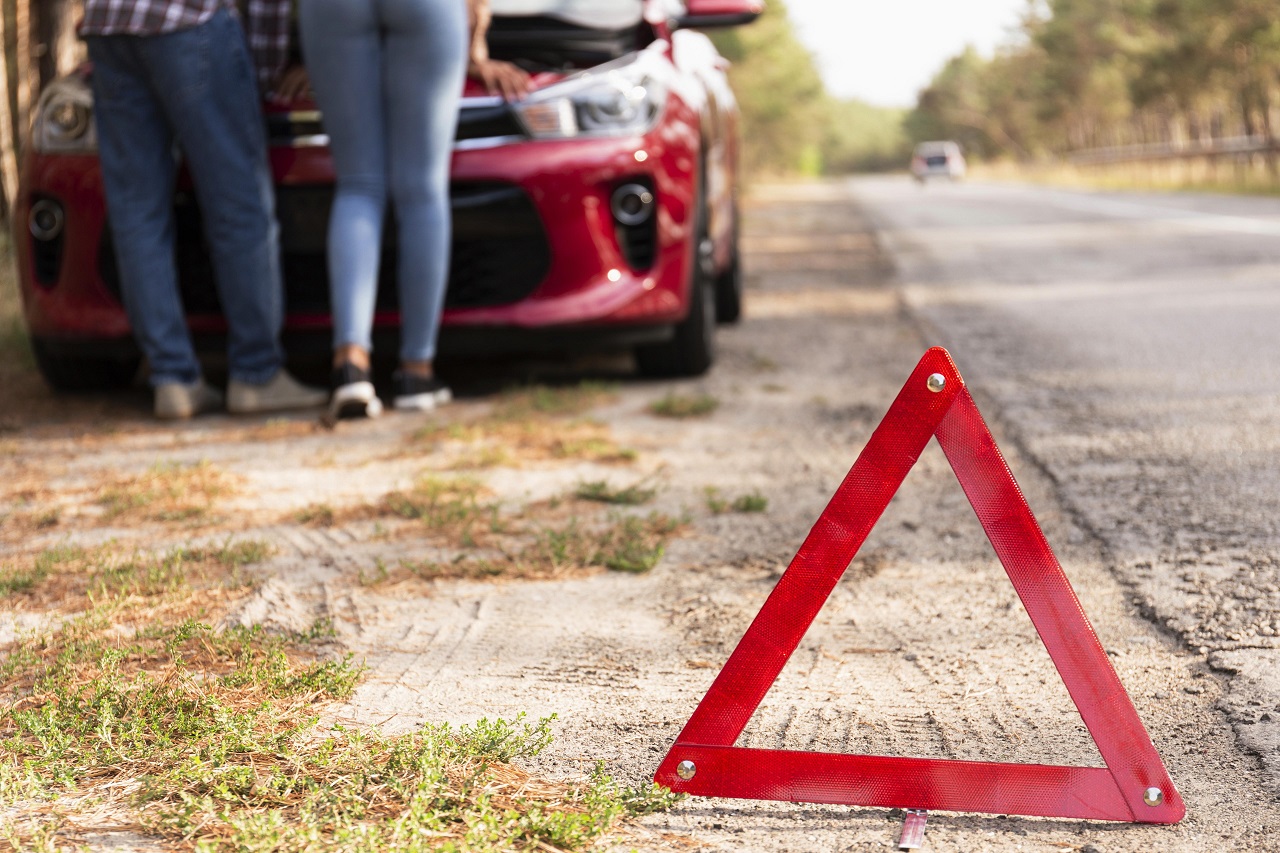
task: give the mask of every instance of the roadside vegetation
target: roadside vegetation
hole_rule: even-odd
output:
[[[513,389],[499,395],[486,415],[472,421],[435,423],[415,433],[406,451],[410,453],[447,447],[454,450],[452,466],[455,470],[478,469],[548,460],[590,461],[606,464],[628,465],[637,459],[637,451],[615,444],[604,425],[587,417],[588,410],[614,399],[615,393],[609,386],[592,382],[563,386],[537,386]]]
[[[336,509],[324,504],[309,506],[293,516],[296,521],[318,527],[372,520],[381,525],[382,536],[418,537],[433,557],[402,561],[395,567],[380,566],[365,582],[394,582],[414,577],[422,579],[465,578],[548,579],[580,575],[602,570],[637,573],[652,570],[663,556],[668,540],[684,527],[684,521],[655,511],[642,515],[595,505],[632,506],[650,501],[656,491],[637,485],[615,490],[604,481],[580,484],[569,497],[506,507],[479,481],[463,477],[444,477],[428,474],[419,479],[412,489],[390,492],[378,501]]]
[[[1041,179],[1114,186],[1195,187],[1255,192],[1280,190],[1280,153],[1276,109],[1280,104],[1280,29],[1272,5],[1246,0],[1169,0],[1153,3],[1100,0],[1055,0],[1029,8],[1017,35],[991,59],[969,49],[952,58],[923,92],[905,127],[912,138],[958,139],[969,151],[987,159],[1003,158],[1033,165]],[[1134,160],[1084,168],[1058,166],[1080,150],[1153,145],[1174,154],[1156,159],[1131,151]],[[1191,156],[1178,152],[1219,140],[1252,136],[1258,151],[1231,156]]]
[[[949,138],[960,142],[972,162],[1002,163],[997,172],[978,170],[975,174],[1108,188],[1201,189],[1255,193],[1280,193],[1280,29],[1272,5],[1249,0],[1139,2],[1135,0],[1056,0],[1028,5],[1019,26],[991,57],[968,48],[946,61],[910,110],[887,109],[829,95],[811,56],[797,38],[784,0],[771,0],[759,22],[711,36],[732,65],[729,71],[742,110],[745,176],[811,176],[906,169],[915,142]],[[1156,152],[1118,152],[1116,161],[1089,165],[1072,160],[1079,151],[1155,145]],[[1251,138],[1246,154],[1192,155],[1188,149],[1211,148],[1214,140]]]
[[[7,594],[65,614],[4,648],[0,665],[0,850],[56,850],[81,843],[80,818],[165,841],[176,849],[312,851],[361,849],[576,850],[591,846],[623,818],[670,806],[673,796],[657,787],[623,788],[598,769],[586,779],[567,783],[542,781],[517,766],[550,744],[552,720],[482,720],[471,726],[428,725],[396,738],[324,722],[325,707],[352,694],[363,672],[359,663],[334,652],[331,627],[322,621],[303,633],[276,636],[254,627],[219,626],[228,602],[246,593],[252,584],[241,570],[271,556],[266,542],[232,541],[159,553],[65,546],[40,552],[27,565],[5,567],[0,582]]]
[[[861,171],[905,170],[911,146],[903,125],[904,110],[882,108],[851,99],[837,99],[827,92],[811,53],[798,41],[784,0],[770,0],[762,17],[752,25],[710,34],[720,51],[731,63],[728,73],[741,109],[744,150],[742,177],[749,182],[764,176],[813,176]]]

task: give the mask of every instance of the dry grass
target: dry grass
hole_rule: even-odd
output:
[[[1280,180],[1262,165],[1236,166],[1225,160],[1216,164],[1205,158],[1191,159],[1120,163],[1094,166],[1078,166],[1067,163],[1027,165],[1003,162],[976,165],[972,172],[973,178],[1020,181],[1072,188],[1125,191],[1193,191],[1243,195],[1280,195]]]
[[[222,440],[228,442],[268,442],[305,437],[325,432],[325,427],[313,416],[307,415],[294,418],[272,418],[263,423],[249,426],[233,432],[225,433]]]
[[[92,608],[96,602],[107,601],[130,606],[142,600],[165,614],[185,617],[203,611],[249,586],[240,569],[267,559],[275,549],[262,540],[229,540],[217,545],[177,548],[162,553],[126,549],[114,544],[88,549],[68,544],[55,546],[0,568],[0,593],[9,597],[3,602],[6,610],[52,613],[78,613]],[[181,610],[193,605],[198,611]]]
[[[387,520],[386,535],[417,537],[445,556],[419,561],[404,561],[392,570],[380,565],[360,578],[365,586],[414,579],[460,578],[549,579],[583,575],[605,570],[640,572],[651,570],[665,553],[666,542],[683,528],[683,522],[659,513],[640,515],[606,511],[597,504],[631,505],[649,501],[655,492],[639,484],[616,490],[604,482],[579,484],[570,500],[560,499],[507,508],[479,481],[463,477],[444,477],[428,473],[411,489],[392,492],[375,502],[339,508],[317,503],[293,514],[292,520],[321,528],[374,519]]]
[[[523,520],[520,525],[486,541],[482,547],[456,552],[452,558],[401,562],[397,572],[389,573],[387,580],[401,579],[407,575],[428,580],[451,578],[485,579],[490,578],[537,580],[566,578],[608,570],[635,573],[647,572],[656,566],[664,554],[667,541],[681,529],[683,522],[655,512],[644,516],[612,513],[606,516],[582,517],[575,515],[557,521]]]
[[[590,409],[615,399],[609,387],[591,383],[559,388],[540,386],[507,392],[496,401],[487,415],[471,421],[435,424],[417,432],[411,440],[411,449],[424,445],[447,450],[451,459],[445,466],[455,469],[480,469],[535,461],[556,460],[588,461],[605,464],[627,464],[637,459],[636,451],[618,446],[610,437],[607,427],[583,417]]]
[[[104,521],[136,521],[183,522],[196,521],[208,516],[218,499],[235,493],[237,480],[206,462],[193,465],[160,464],[141,474],[108,476],[98,491],[96,502],[102,509]]]

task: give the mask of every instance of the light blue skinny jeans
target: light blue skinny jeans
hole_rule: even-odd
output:
[[[468,52],[466,0],[300,0],[299,21],[308,73],[330,138],[338,185],[329,224],[328,255],[335,347],[354,343],[370,351],[384,218],[389,190],[398,225],[398,284],[401,318],[401,361],[428,361],[434,359],[447,280],[451,234],[449,179],[452,148]]]
[[[135,336],[149,361],[152,385],[174,382],[193,383],[200,375],[179,292],[175,256],[174,194],[177,164],[172,153],[176,143],[191,174],[210,246],[216,284],[228,325],[228,368],[232,378],[255,384],[267,383],[282,366],[283,356],[278,340],[282,322],[283,302],[273,191],[261,102],[245,37],[238,20],[222,9],[205,24],[168,34],[152,36],[117,35],[88,37],[102,175],[125,307]]]

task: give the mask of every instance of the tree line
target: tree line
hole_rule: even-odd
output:
[[[828,93],[810,52],[799,41],[789,18],[785,0],[768,0],[764,16],[749,26],[712,34],[713,41],[731,64],[728,72],[742,112],[744,147],[743,175],[748,176],[804,174],[811,175],[904,168],[911,148],[903,125],[908,111],[881,108],[855,100],[838,100]]]
[[[1274,0],[1030,0],[1015,37],[988,60],[970,49],[950,59],[922,93],[905,126],[911,138],[953,138],[983,156],[1034,159],[1061,156],[1085,149],[1146,144],[1183,145],[1243,136],[1256,137],[1274,145],[1280,126],[1280,16]]]

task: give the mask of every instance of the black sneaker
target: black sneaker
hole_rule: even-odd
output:
[[[374,418],[380,416],[383,410],[383,404],[377,396],[368,371],[349,362],[334,368],[331,377],[332,393],[329,406],[329,414],[332,419]]]
[[[451,390],[435,377],[422,377],[397,371],[394,377],[396,395],[394,399],[394,408],[403,411],[427,411],[449,402],[452,398]]]

